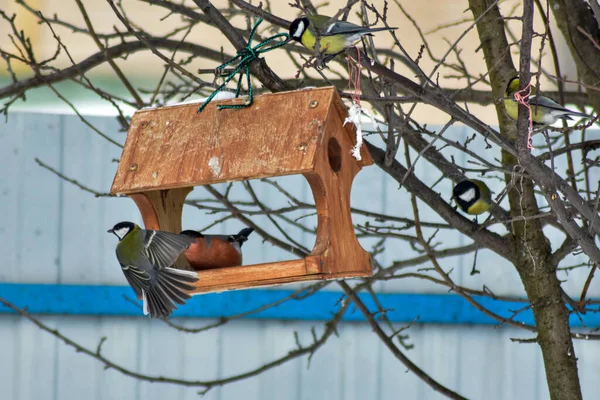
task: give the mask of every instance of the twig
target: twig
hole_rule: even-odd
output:
[[[120,69],[114,61],[113,59],[107,57],[107,61],[114,71],[117,76],[121,81],[135,100],[138,108],[143,108],[144,102]],[[104,46],[100,41],[94,29],[88,14],[81,0],[75,0],[84,20],[87,27],[90,35],[102,53],[105,53],[106,50]]]
[[[402,362],[406,367],[434,390],[452,399],[466,399],[466,398],[447,388],[432,378],[409,359],[393,342],[390,338],[381,328],[369,310],[356,294],[352,288],[344,281],[339,281],[338,284],[361,312],[375,333],[383,343],[398,360]]]
[[[265,371],[283,364],[289,361],[304,355],[313,355],[319,348],[323,346],[329,337],[336,332],[336,327],[339,322],[347,310],[348,305],[345,304],[336,312],[331,320],[325,324],[325,329],[322,335],[316,338],[311,345],[304,347],[301,346],[288,352],[286,355],[264,364],[261,366],[252,370],[225,378],[207,381],[199,380],[189,380],[172,378],[161,376],[141,374],[114,362],[102,355],[100,351],[102,345],[107,339],[102,337],[95,351],[81,345],[62,334],[56,329],[51,328],[33,316],[24,309],[21,309],[0,296],[0,303],[27,319],[42,330],[52,335],[67,345],[74,348],[77,352],[88,356],[96,360],[104,365],[104,369],[113,369],[122,374],[142,381],[146,381],[156,383],[167,383],[190,387],[200,387],[205,388],[200,393],[207,393],[210,389],[258,375]]]
[[[64,175],[48,165],[44,163],[39,159],[35,158],[37,164],[53,173],[62,179],[78,187],[84,191],[93,194],[96,198],[101,197],[114,197],[112,194],[108,193],[99,192],[88,187],[80,183],[76,180],[70,178]]]

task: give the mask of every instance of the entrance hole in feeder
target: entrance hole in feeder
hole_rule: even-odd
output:
[[[341,155],[341,147],[339,143],[336,138],[330,138],[328,142],[328,158],[331,168],[334,172],[338,172],[340,170],[342,162]]]

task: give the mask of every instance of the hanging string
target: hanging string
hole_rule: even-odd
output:
[[[531,134],[533,130],[533,114],[529,103],[529,99],[531,92],[531,82],[527,86],[520,91],[515,92],[514,97],[515,101],[519,104],[523,105],[527,108],[528,112],[528,120],[529,122],[527,144],[528,149],[533,149],[532,143]]]
[[[352,93],[351,98],[352,98],[352,102],[360,106],[360,95],[361,85],[360,78],[361,80],[360,67],[360,50],[355,46],[357,53],[357,60],[355,64],[354,61],[350,56],[346,56],[347,63],[349,76],[349,80],[348,85],[349,89]]]
[[[289,33],[282,33],[272,36],[255,46],[251,47],[252,41],[258,26],[264,20],[260,17],[255,24],[250,33],[248,43],[246,47],[238,51],[236,56],[230,60],[216,68],[216,73],[239,60],[238,64],[232,72],[228,74],[224,81],[205,101],[198,109],[197,113],[201,113],[204,109],[213,99],[227,84],[236,75],[240,72],[240,75],[236,90],[235,97],[238,98],[241,90],[242,79],[245,74],[248,88],[248,100],[244,104],[234,105],[221,105],[217,106],[217,110],[228,109],[239,109],[249,107],[253,102],[253,88],[251,83],[249,66],[251,62],[260,57],[260,54],[265,53],[285,45],[290,40]],[[284,41],[267,46],[279,38],[285,38]]]
[[[348,111],[348,116],[344,121],[344,125],[349,122],[354,124],[356,129],[356,145],[351,149],[351,153],[354,158],[359,161],[362,159],[360,152],[363,144],[363,137],[362,128],[363,116],[367,117],[375,127],[377,123],[373,115],[363,108],[360,103],[361,83],[361,75],[360,50],[355,46],[357,53],[357,59],[356,64],[352,58],[348,56],[346,57],[348,68],[349,81],[348,84],[349,90],[352,92],[351,97],[353,104]]]

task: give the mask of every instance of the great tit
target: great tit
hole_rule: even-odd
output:
[[[191,297],[187,292],[194,289],[193,283],[198,280],[196,272],[172,268],[180,254],[194,242],[190,237],[166,232],[142,229],[137,225],[131,222],[120,222],[107,231],[118,237],[119,241],[116,247],[116,255],[126,279],[136,294],[138,298],[143,299],[143,308],[144,314],[156,318],[167,318],[177,306],[175,303],[182,304]]]
[[[247,241],[249,235],[255,230],[252,228],[246,228],[234,235],[205,235],[197,231],[191,230],[187,230],[180,233],[183,235],[192,238],[195,242],[187,249],[183,253],[191,267],[197,270],[232,267],[242,265],[242,253],[241,248],[243,243]]]
[[[573,119],[569,116],[574,116],[582,118],[593,118],[586,114],[569,110],[549,98],[543,96],[531,95],[526,101],[531,107],[533,123],[539,125],[552,125],[559,119]],[[514,120],[518,120],[518,102],[514,99],[514,94],[519,91],[520,82],[519,77],[514,77],[509,82],[505,92],[504,103],[508,116]]]
[[[484,182],[474,179],[460,181],[453,189],[453,197],[458,206],[465,212],[469,214],[476,215],[482,214],[488,210],[492,203],[490,190]]]
[[[335,55],[341,52],[346,48],[352,45],[366,35],[370,35],[375,32],[387,30],[394,30],[398,28],[368,28],[344,21],[336,21],[327,25],[327,23],[331,18],[327,16],[318,15],[307,17],[302,17],[294,20],[290,26],[289,33],[291,38],[299,42],[308,49],[313,51],[318,39],[319,43],[319,50],[322,54],[329,55]]]

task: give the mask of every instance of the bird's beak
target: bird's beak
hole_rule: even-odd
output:
[[[112,228],[108,230],[107,229],[107,233],[114,233],[114,230]]]

